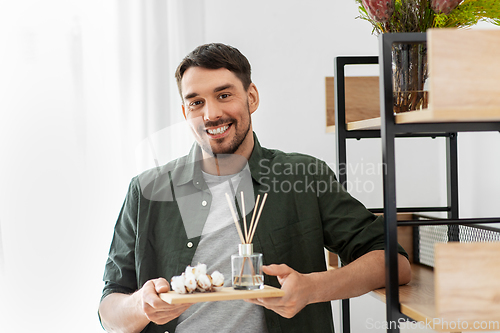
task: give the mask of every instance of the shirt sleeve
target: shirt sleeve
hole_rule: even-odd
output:
[[[367,253],[374,250],[385,250],[384,237],[384,220],[382,216],[377,216],[368,211],[365,206],[349,194],[337,180],[333,171],[323,161],[326,173],[317,176],[318,188],[326,189],[321,193],[317,193],[322,216],[325,247],[332,252],[338,254],[343,264],[347,264]],[[406,251],[398,244],[398,252],[408,258]]]
[[[131,182],[124,202],[114,229],[113,239],[110,248],[103,278],[105,283],[101,299],[112,293],[123,293],[128,294],[132,293],[138,289],[135,266],[135,245],[136,241],[139,191],[136,179],[135,177]]]

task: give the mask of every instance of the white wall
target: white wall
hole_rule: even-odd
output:
[[[67,63],[70,50],[63,46],[68,37],[61,32],[73,24],[70,16],[61,22],[57,14],[67,10],[66,1],[43,2],[43,6],[53,6],[54,17],[41,17],[35,1],[26,1],[27,7],[18,6],[18,12],[0,11],[1,23],[28,18],[26,25],[15,31],[0,29],[0,36],[10,52],[1,62],[2,73],[9,72],[12,76],[2,78],[0,136],[1,169],[0,180],[0,328],[20,332],[66,332],[72,324],[71,332],[101,332],[96,313],[102,285],[101,278],[113,227],[130,178],[135,170],[134,149],[144,139],[125,132],[117,136],[109,134],[119,132],[112,116],[124,111],[117,107],[116,81],[112,80],[114,54],[101,54],[99,46],[91,50],[91,58],[105,59],[84,76],[97,78],[86,92],[89,113],[79,115],[82,105],[71,105],[72,87],[67,84],[73,63]],[[357,9],[353,1],[338,0],[286,1],[189,0],[182,4],[202,5],[205,15],[201,19],[198,12],[181,20],[187,28],[190,24],[205,25],[204,36],[195,36],[204,42],[225,42],[237,47],[248,56],[253,67],[253,78],[261,93],[261,105],[254,117],[254,128],[264,146],[288,151],[296,151],[318,156],[334,167],[335,161],[334,136],[325,132],[325,107],[324,76],[333,76],[333,60],[336,55],[378,55],[377,42],[368,23],[356,19]],[[461,135],[461,200],[463,216],[484,215],[500,215],[497,190],[500,186],[500,175],[494,174],[500,161],[500,133]],[[398,202],[402,205],[444,204],[445,195],[442,176],[444,150],[439,140],[408,140],[398,143]],[[375,140],[349,142],[349,161],[361,167],[380,163],[380,142]],[[361,327],[353,332],[362,332],[367,317],[383,320],[384,306],[364,296],[353,301],[353,322]],[[354,195],[371,207],[381,206],[380,178],[357,171],[361,181],[376,188],[371,192],[353,191]],[[115,17],[110,0],[98,11],[86,13],[87,19],[104,20]],[[106,29],[93,31],[89,37],[105,36],[102,43],[112,43],[117,24],[111,22]],[[47,24],[39,36],[53,36],[33,46],[38,21]],[[93,126],[91,136],[82,135],[81,123]],[[54,77],[51,66],[63,67],[62,76]],[[38,59],[30,58],[32,48],[41,52]],[[364,75],[364,70],[353,69],[352,75]],[[95,195],[83,196],[93,188]],[[23,325],[21,329],[13,329],[19,322]]]

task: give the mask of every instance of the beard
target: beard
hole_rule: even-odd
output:
[[[232,155],[237,151],[250,132],[251,124],[251,120],[249,106],[247,100],[247,107],[248,123],[240,122],[233,118],[229,117],[215,121],[208,121],[203,124],[204,127],[198,127],[199,139],[199,143],[202,149],[210,155],[220,158],[224,157],[223,155]],[[209,139],[207,134],[203,128],[211,127],[215,127],[230,123],[235,132],[234,136],[231,138],[227,137],[218,139]],[[223,143],[228,140],[230,140],[229,142]]]

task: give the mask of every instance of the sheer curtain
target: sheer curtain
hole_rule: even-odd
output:
[[[44,1],[28,0],[0,1],[0,332],[101,332],[97,317],[97,308],[102,287],[102,275],[113,227],[131,177],[151,161],[142,161],[141,144],[149,136],[164,133],[163,147],[171,149],[190,142],[188,135],[172,136],[177,132],[164,129],[174,128],[183,120],[176,85],[173,76],[176,65],[188,51],[204,41],[204,14],[203,1],[159,0],[48,0]]]

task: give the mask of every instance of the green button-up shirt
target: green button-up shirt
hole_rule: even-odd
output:
[[[254,133],[255,145],[248,163],[254,195],[269,193],[253,241],[255,252],[263,253],[265,264],[286,264],[300,273],[326,271],[324,248],[337,254],[346,265],[370,251],[384,249],[383,219],[372,214],[358,201],[348,194],[337,181],[333,172],[326,163],[308,155],[284,152],[262,148]],[[112,293],[132,293],[141,287],[148,280],[164,276],[169,282],[172,276],[181,274],[192,261],[210,208],[211,194],[203,178],[200,164],[201,150],[195,143],[189,154],[164,166],[147,171],[132,179],[125,201],[116,224],[104,275],[105,285],[102,298]],[[290,320],[266,309],[265,316],[269,332],[333,332],[333,322],[330,302],[310,304]],[[149,324],[142,332],[174,332],[178,320],[174,320],[164,325]],[[280,287],[276,277],[265,276],[265,284]],[[398,251],[407,256],[401,246]]]

